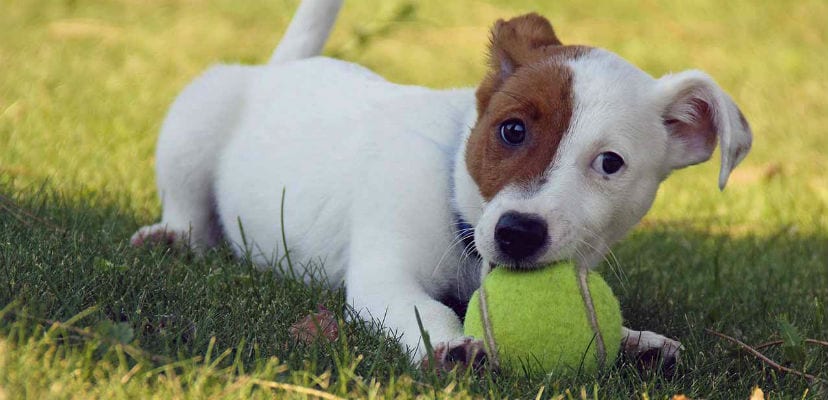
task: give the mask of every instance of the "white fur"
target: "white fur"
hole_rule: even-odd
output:
[[[329,58],[301,58],[319,50],[314,43],[329,30],[316,27],[312,37],[280,45],[295,56],[273,56],[276,63],[262,66],[215,66],[198,78],[173,103],[159,137],[156,159],[159,192],[164,208],[161,223],[139,229],[132,241],[137,245],[154,235],[170,233],[199,250],[216,244],[221,237],[233,245],[240,256],[249,255],[263,268],[278,262],[288,250],[297,267],[308,261],[320,261],[330,285],[345,284],[348,299],[363,317],[379,319],[412,350],[417,361],[425,354],[413,309],[417,308],[434,344],[457,343],[463,332],[457,315],[437,299],[448,295],[464,298],[477,286],[478,260],[463,256],[464,245],[457,239],[456,212],[475,227],[475,241],[484,261],[500,260],[492,233],[499,216],[510,210],[538,214],[548,222],[550,243],[536,263],[571,257],[591,267],[648,211],[659,184],[683,156],[661,120],[666,107],[682,100],[686,85],[701,85],[713,97],[729,130],[721,140],[729,161],[723,164],[724,177],[745,153],[731,151],[731,146],[749,147],[750,133],[738,125],[727,96],[705,75],[677,76],[656,80],[611,53],[597,50],[568,63],[574,74],[574,112],[570,127],[542,183],[533,188],[508,186],[486,203],[465,166],[465,142],[476,119],[474,90],[436,90],[394,84],[359,66]],[[627,165],[616,175],[605,177],[592,167],[596,155],[610,150],[622,155]],[[296,16],[332,22],[339,2],[320,2],[315,9],[329,14]],[[649,334],[642,345],[667,343]],[[285,221],[279,218],[284,189]],[[282,245],[281,227],[285,227],[287,250]],[[307,26],[307,21],[290,25]]]

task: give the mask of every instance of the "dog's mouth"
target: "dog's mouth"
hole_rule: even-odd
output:
[[[502,254],[498,254],[491,258],[483,257],[491,270],[498,268],[503,268],[515,271],[530,271],[545,268],[551,265],[563,262],[576,261],[568,252],[555,252],[551,254],[546,254],[542,253],[532,257],[518,260],[512,259]]]
[[[490,262],[489,265],[490,269],[492,270],[496,268],[505,268],[511,270],[522,270],[526,271],[539,269],[544,267],[548,263],[543,263],[524,261],[512,261],[510,262]]]

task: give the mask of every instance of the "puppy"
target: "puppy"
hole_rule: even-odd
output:
[[[434,346],[438,363],[450,358],[463,362],[482,344],[464,336],[459,316],[449,305],[465,303],[478,284],[481,265],[497,264],[525,270],[557,260],[571,259],[584,268],[593,266],[648,212],[660,182],[674,170],[708,160],[718,143],[721,150],[720,189],[751,147],[751,129],[732,99],[707,75],[695,69],[655,79],[611,52],[591,47],[562,45],[549,22],[535,13],[496,22],[491,32],[489,72],[476,89],[439,90],[394,84],[358,65],[318,56],[342,1],[304,0],[269,64],[258,66],[220,65],[210,68],[183,91],[171,107],[158,139],[156,158],[158,192],[164,208],[160,223],[142,228],[131,238],[135,246],[151,241],[184,242],[199,251],[227,240],[240,256],[248,256],[265,268],[289,253],[293,260],[320,260],[331,286],[345,284],[348,299],[363,319],[378,319],[410,349],[414,362],[426,355],[414,309],[417,309]],[[652,332],[624,329],[624,349],[633,353],[656,349],[669,358],[678,356],[679,343]]]

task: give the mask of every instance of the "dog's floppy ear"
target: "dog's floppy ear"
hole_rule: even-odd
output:
[[[670,136],[667,160],[673,170],[709,160],[718,140],[721,154],[721,164],[718,185],[723,190],[731,172],[747,154],[751,146],[752,140],[751,130],[742,113],[728,95],[707,75],[700,71],[692,70],[674,74],[670,74],[658,79],[657,94],[662,111],[662,120]]]
[[[478,110],[482,114],[491,96],[503,82],[507,78],[521,67],[543,59],[549,55],[549,47],[561,45],[549,21],[545,18],[535,13],[530,13],[506,21],[498,20],[491,30],[491,40],[489,52],[489,73],[477,90]]]

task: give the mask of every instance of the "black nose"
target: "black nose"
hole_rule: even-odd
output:
[[[495,228],[495,240],[500,251],[514,260],[519,261],[536,253],[539,249],[545,245],[547,238],[547,225],[545,221],[537,215],[513,212],[509,212],[502,215],[498,221]]]

